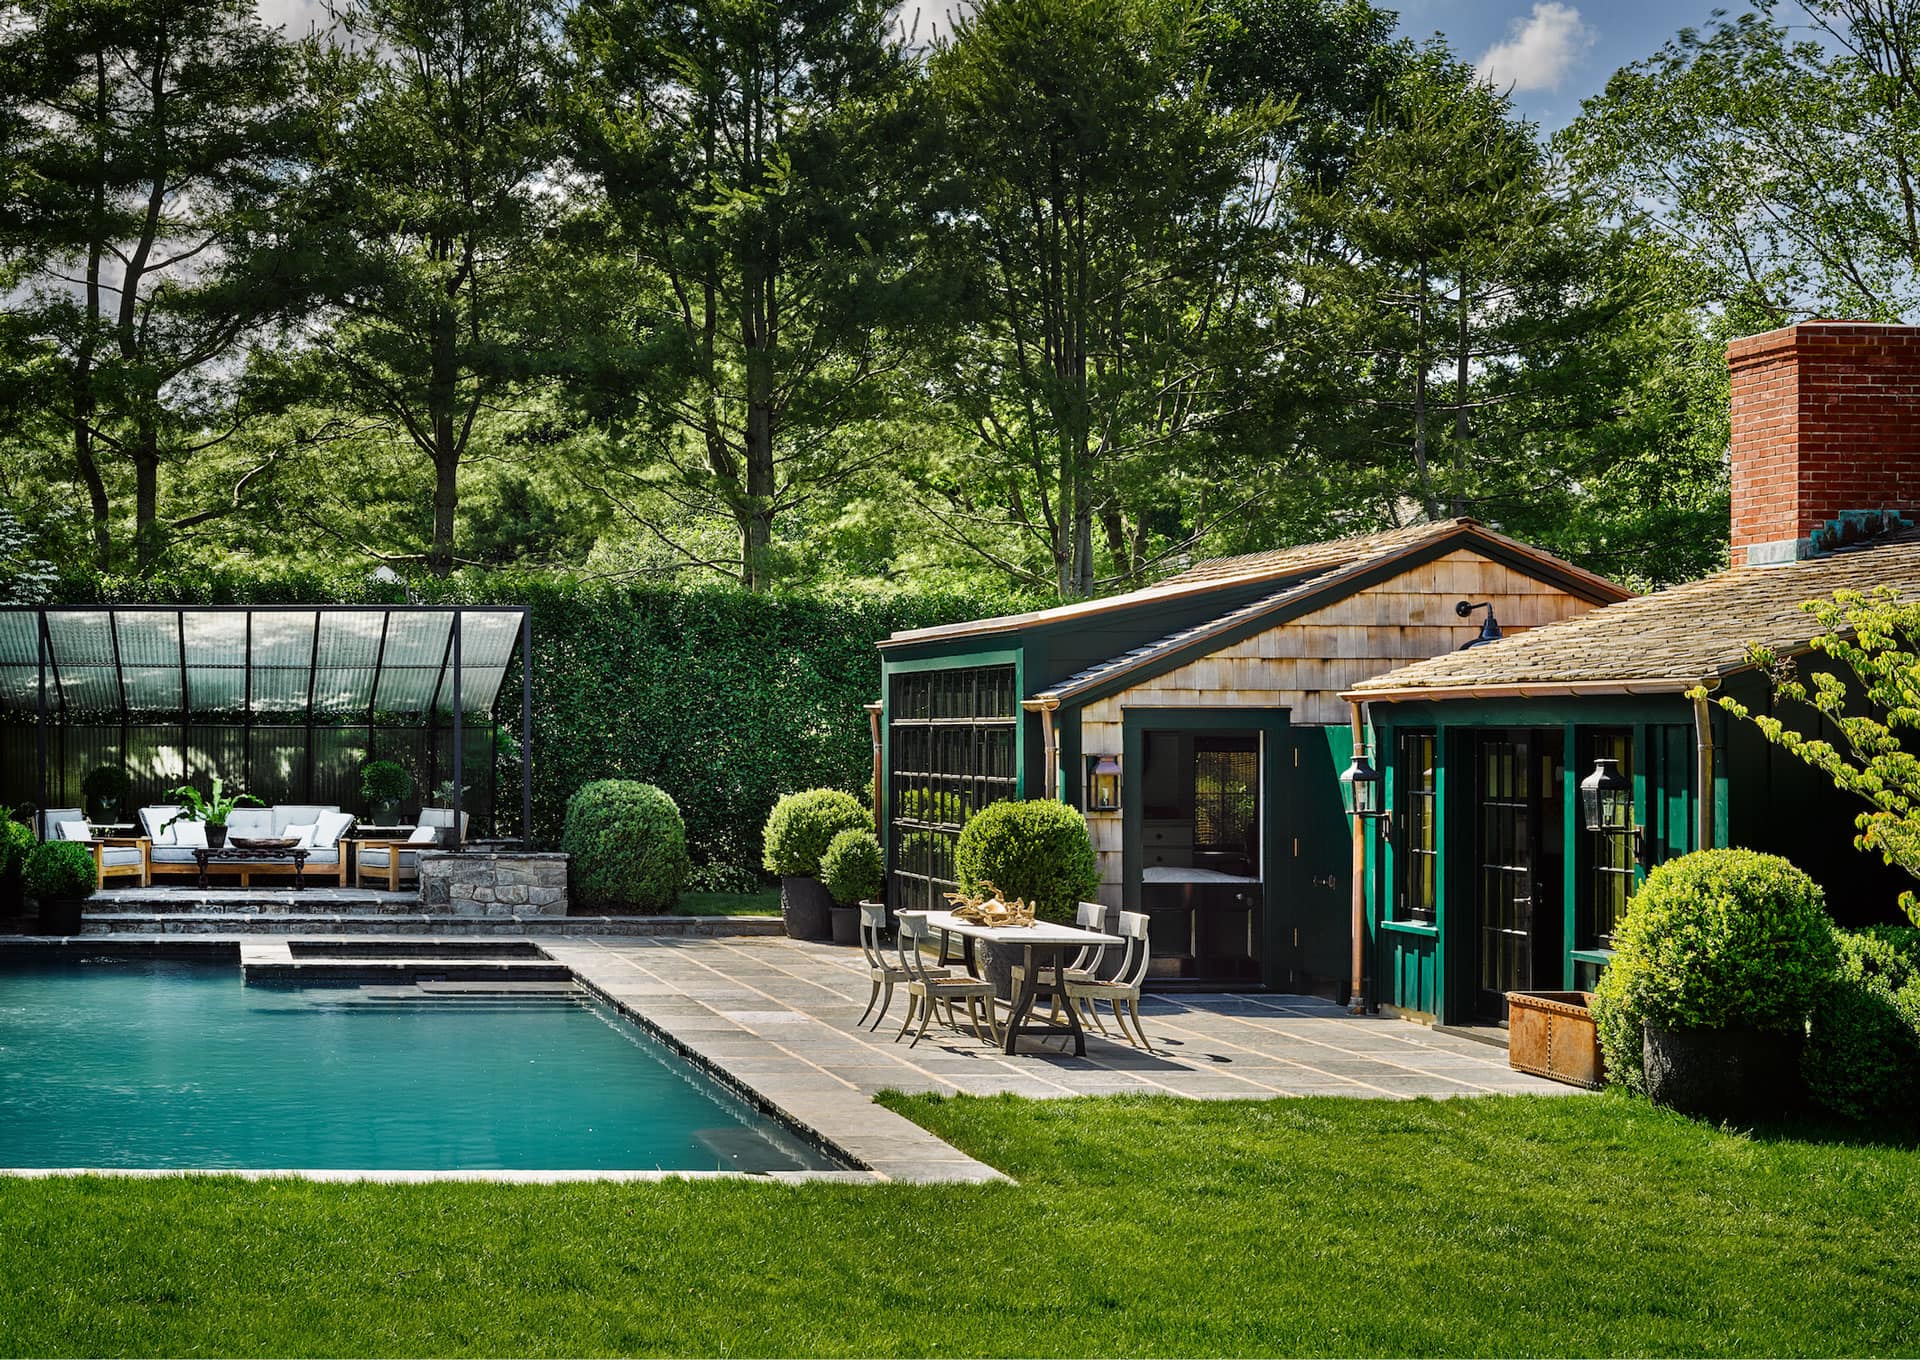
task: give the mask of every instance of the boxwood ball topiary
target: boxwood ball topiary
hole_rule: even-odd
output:
[[[561,847],[569,856],[574,898],[588,907],[623,908],[644,913],[671,911],[691,869],[682,817],[672,798],[653,785],[627,780],[600,780],[583,785],[567,803]]]
[[[1671,1030],[1743,1029],[1797,1034],[1805,1024],[1835,969],[1838,948],[1819,884],[1785,859],[1747,850],[1723,849],[1694,852],[1654,868],[1632,900],[1615,937],[1615,954],[1595,989],[1593,1009],[1610,1081],[1644,1091],[1642,1035],[1646,1022]]]
[[[840,831],[834,838],[821,860],[821,879],[836,902],[844,907],[874,897],[884,882],[884,856],[879,842],[870,830],[860,828]]]
[[[71,841],[47,841],[34,845],[26,854],[22,872],[23,887],[27,895],[40,902],[67,901],[89,898],[96,888],[96,873],[92,851],[88,845]]]
[[[1861,1122],[1911,1119],[1920,1108],[1920,931],[1907,926],[1839,932],[1840,961],[1812,1014],[1801,1070],[1811,1096],[1832,1113]]]
[[[1007,898],[1026,898],[1042,919],[1071,924],[1079,901],[1090,900],[1100,887],[1097,861],[1085,819],[1077,809],[1054,800],[1000,801],[975,812],[962,829],[954,855],[955,873],[963,890],[973,893],[989,882]]]
[[[763,833],[764,863],[768,871],[786,877],[820,878],[822,859],[835,836],[843,831],[871,828],[871,815],[852,794],[825,788],[784,795],[775,805],[766,822]]]

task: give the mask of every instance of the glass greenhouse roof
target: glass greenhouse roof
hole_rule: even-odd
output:
[[[0,718],[34,720],[39,712],[41,664],[45,659],[47,713],[58,721],[87,722],[188,714],[212,720],[326,720],[424,717],[453,712],[457,623],[459,701],[464,713],[491,711],[519,637],[525,612],[522,607],[322,606],[120,606],[17,606],[0,608]]]

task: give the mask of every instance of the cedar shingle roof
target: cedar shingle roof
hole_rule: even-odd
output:
[[[1418,662],[1361,682],[1348,692],[1357,699],[1418,698],[1423,692],[1540,686],[1543,690],[1563,686],[1678,689],[1746,669],[1748,646],[1758,642],[1784,654],[1804,650],[1818,627],[1800,605],[1842,590],[1868,591],[1886,584],[1908,597],[1920,598],[1920,531],[1907,531],[1893,538],[1790,564],[1734,568],[1694,582],[1596,609],[1576,618],[1546,625],[1489,644]]]
[[[1230,585],[1273,581],[1276,594],[1232,613],[1229,618],[1276,605],[1309,584],[1347,569],[1359,569],[1412,551],[1424,545],[1469,531],[1582,582],[1595,599],[1616,599],[1628,593],[1614,583],[1491,530],[1472,519],[1463,517],[1251,554],[1208,560],[1153,586],[1128,593],[1016,615],[896,632],[880,646],[1011,631],[1076,619],[1186,595],[1200,595]],[[1141,651],[1166,649],[1225,622],[1217,619],[1156,642]],[[1055,689],[1076,684],[1078,675]],[[1116,663],[1109,662],[1096,669],[1104,671]]]

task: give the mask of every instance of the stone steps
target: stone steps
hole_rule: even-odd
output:
[[[395,941],[387,951],[362,947],[361,941],[254,939],[241,941],[239,949],[244,980],[249,986],[415,988],[422,985],[467,984],[475,990],[500,995],[502,988],[530,984],[572,984],[572,971],[533,947],[459,940]]]
[[[387,934],[486,937],[666,936],[670,937],[780,935],[783,927],[778,917],[572,916],[489,917],[421,914],[417,910],[407,913],[317,912],[313,911],[85,912],[82,923],[82,936],[287,935],[378,935]]]

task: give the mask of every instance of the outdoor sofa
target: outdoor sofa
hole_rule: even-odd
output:
[[[308,846],[303,875],[344,886],[347,882],[347,850],[343,841],[356,819],[332,805],[275,805],[267,807],[235,809],[228,818],[228,840],[305,835]],[[140,808],[139,819],[149,845],[148,854],[150,879],[199,876],[194,849],[205,845],[204,826],[198,822],[172,821],[182,809],[165,805]],[[209,861],[208,874],[238,875],[242,887],[249,886],[254,878],[292,878],[296,871],[296,858],[291,852],[255,859]]]

